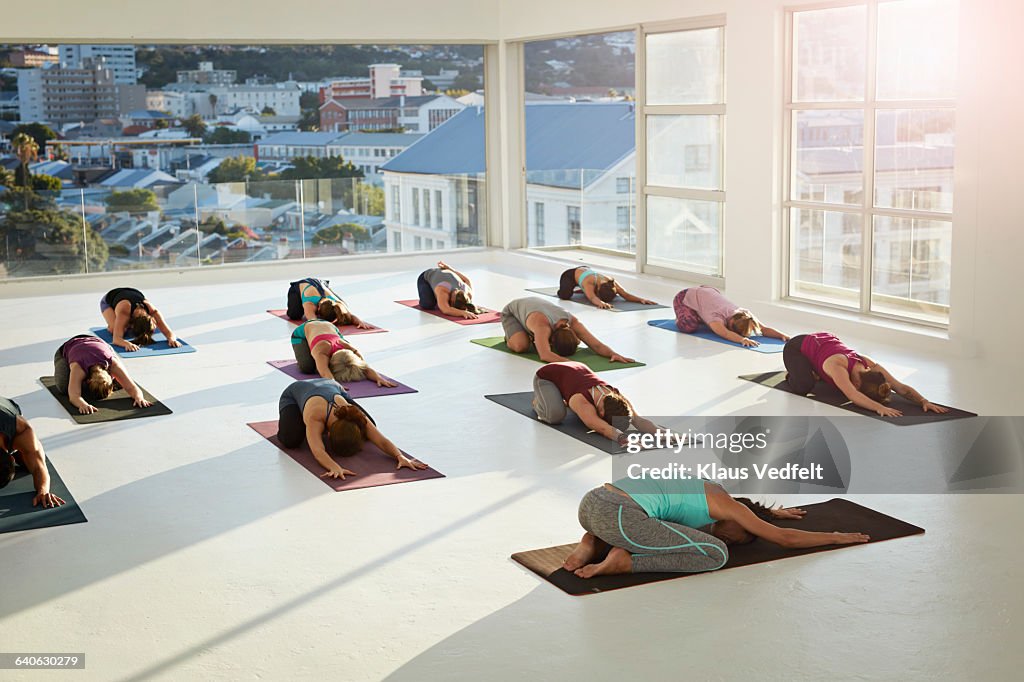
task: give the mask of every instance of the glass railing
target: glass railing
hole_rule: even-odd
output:
[[[486,245],[485,179],[483,175],[386,174],[375,184],[356,177],[286,181],[272,180],[214,184],[178,183],[154,186],[144,190],[95,186],[70,188],[59,191],[27,191],[0,187],[0,277],[11,278],[133,270],[215,266],[228,263],[258,263],[266,261],[459,248]]]
[[[526,172],[526,208],[527,242],[530,247],[587,247],[633,254],[636,249],[636,184],[634,171],[631,167],[601,170],[589,169],[530,170]]]

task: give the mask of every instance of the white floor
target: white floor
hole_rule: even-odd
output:
[[[470,338],[500,334],[499,326],[461,327],[391,303],[415,295],[415,270],[384,260],[376,274],[343,276],[339,265],[323,271],[359,314],[391,332],[353,338],[377,369],[419,389],[420,393],[363,401],[392,440],[448,475],[442,479],[335,494],[244,425],[275,417],[278,394],[290,379],[264,363],[289,356],[288,324],[263,312],[283,305],[287,278],[257,281],[257,271],[232,270],[233,283],[214,286],[140,284],[198,353],[128,361],[134,377],[175,411],[173,416],[77,427],[36,381],[50,370],[54,347],[99,322],[96,301],[108,285],[77,279],[67,295],[0,300],[0,391],[19,402],[90,522],[0,536],[0,651],[86,652],[87,669],[74,679],[118,680],[255,679],[811,679],[1017,678],[1024,661],[1020,495],[860,495],[858,501],[927,528],[927,535],[580,598],[566,596],[509,560],[510,553],[576,539],[576,504],[584,491],[610,478],[609,457],[481,398],[486,393],[528,390],[535,364],[467,343]],[[744,352],[644,326],[667,311],[615,314],[572,306],[572,310],[615,349],[647,361],[648,367],[609,374],[643,413],[839,414],[835,410],[734,379],[737,374],[779,368],[782,356]],[[865,350],[907,373],[925,395],[985,414],[1022,414],[1023,403],[1014,379],[970,360],[927,357],[875,344]],[[531,285],[554,285],[559,265],[510,256],[467,260],[481,304],[499,307]],[[638,293],[668,301],[674,291],[660,281],[637,284]],[[4,671],[3,679],[47,679],[54,674]]]

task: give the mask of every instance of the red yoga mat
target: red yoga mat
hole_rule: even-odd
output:
[[[347,391],[350,396],[355,399],[391,395],[414,393],[418,391],[395,380],[391,377],[383,377],[399,384],[394,387],[380,387],[373,381],[368,380],[356,381],[346,383]],[[295,360],[279,360],[275,361],[268,361],[268,364],[297,380],[311,379],[319,376],[315,374],[306,374],[300,371]]]
[[[502,313],[479,307],[480,315],[475,319],[467,319],[445,315],[438,310],[424,310],[418,306],[418,300],[415,299],[411,300],[400,300],[395,302],[404,306],[409,307],[434,316],[462,325],[472,325],[496,322],[500,321]]]
[[[443,474],[431,468],[416,470],[406,468],[396,469],[395,460],[381,451],[368,441],[359,453],[351,457],[335,459],[341,466],[357,473],[357,476],[348,476],[345,480],[332,478],[320,477],[326,471],[315,459],[306,442],[300,448],[286,449],[277,438],[278,420],[273,420],[246,424],[335,491],[343,491],[445,477]]]
[[[352,325],[346,325],[342,326],[337,326],[342,335],[350,335],[376,333],[381,333],[389,331],[372,325],[370,329],[362,329]],[[267,310],[268,313],[285,320],[296,326],[302,323],[302,320],[298,321],[291,320],[287,317],[286,310],[282,309],[275,309],[271,310]]]

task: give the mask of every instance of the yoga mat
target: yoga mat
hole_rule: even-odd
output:
[[[385,378],[399,384],[394,387],[380,387],[374,381],[366,380],[349,382],[346,384],[349,395],[355,399],[391,395],[414,393],[418,391],[397,381],[390,377],[381,375]],[[294,379],[300,380],[318,377],[318,374],[305,374],[300,371],[295,360],[279,360],[277,361],[268,361],[268,364],[283,372]]]
[[[14,480],[0,491],[0,533],[12,532],[79,523],[86,523],[87,519],[51,462],[46,461],[50,478],[50,492],[63,499],[67,504],[54,508],[33,507],[32,503],[35,493],[33,477],[25,468],[19,466]]]
[[[154,335],[154,343],[147,346],[140,346],[139,351],[129,352],[118,346],[113,345],[113,335],[105,327],[89,328],[92,333],[112,346],[117,353],[123,357],[127,358],[146,357],[196,352],[196,349],[183,340],[178,339],[182,345],[175,348],[169,346],[165,336],[158,331]]]
[[[801,520],[774,520],[779,527],[824,532],[860,532],[868,534],[871,539],[867,544],[925,533],[924,529],[844,499],[836,498],[825,502],[801,506],[808,514]],[[559,546],[513,554],[511,558],[561,590],[575,596],[604,592],[644,584],[698,575],[693,573],[646,573],[600,576],[584,579],[562,568],[561,564],[577,544],[568,544]],[[761,539],[755,539],[752,543],[729,546],[729,558],[722,570],[821,552],[854,547],[859,545],[837,545],[798,549],[788,549]]]
[[[764,353],[783,353],[785,342],[780,339],[761,336],[751,337],[759,342],[760,346],[750,347],[722,338],[709,329],[703,327],[697,331],[687,335],[757,352]],[[673,319],[669,319],[663,320],[649,320],[647,324],[654,327],[680,333]]]
[[[840,390],[820,380],[816,385],[814,392],[806,397],[813,400],[861,415],[877,419],[893,425],[904,426],[966,418],[977,417],[976,413],[966,411],[950,407],[949,412],[942,414],[930,412],[924,413],[919,406],[892,392],[888,405],[904,413],[901,417],[882,417],[873,411],[853,405]],[[787,372],[778,371],[738,376],[741,379],[791,393],[785,379]]]
[[[119,389],[104,400],[98,401],[88,401],[98,410],[91,414],[81,414],[66,395],[59,393],[52,376],[38,378],[74,420],[77,424],[87,424],[166,415],[173,413],[168,407],[156,399],[144,388],[139,386],[145,398],[154,404],[147,408],[137,408],[133,406],[133,402],[124,389]]]
[[[345,480],[321,477],[325,471],[315,459],[307,444],[303,443],[301,447],[292,449],[284,448],[276,436],[279,421],[273,420],[246,424],[335,491],[350,490],[445,477],[443,474],[431,468],[420,470],[396,469],[395,460],[381,451],[371,443],[366,442],[362,450],[354,456],[343,458],[335,458],[339,465],[357,473],[357,476],[347,476]]]
[[[591,370],[596,372],[645,366],[643,362],[624,363],[620,362],[613,363],[608,359],[583,346],[574,354],[567,359],[579,362],[587,365]],[[524,353],[514,353],[508,347],[503,337],[489,337],[478,339],[471,339],[472,343],[527,359],[543,363],[536,351]]]
[[[404,306],[418,310],[424,313],[462,325],[471,325],[498,322],[501,317],[501,313],[486,308],[478,307],[479,314],[476,319],[468,319],[449,316],[442,313],[438,310],[424,310],[418,306],[418,300],[415,299],[411,300],[400,300],[395,302]]]
[[[661,304],[647,305],[642,303],[632,302],[625,300],[620,297],[616,297],[612,302],[612,308],[608,309],[612,312],[625,312],[647,310],[651,310],[669,307]],[[551,297],[557,298],[558,287],[547,287],[545,288],[527,288],[526,290],[532,292]],[[591,306],[596,308],[585,295],[582,291],[576,291],[569,300],[570,301],[578,304]]]
[[[388,330],[372,325],[370,329],[363,329],[359,328],[354,325],[345,325],[341,326],[335,325],[343,335],[347,336],[360,334],[381,333],[387,332]],[[273,310],[267,310],[268,313],[285,320],[296,326],[302,323],[305,320],[296,321],[290,320],[287,316],[285,309],[275,309]]]
[[[626,452],[626,448],[591,430],[571,410],[567,410],[567,415],[561,424],[555,425],[540,421],[532,407],[533,391],[529,392],[485,395],[485,398],[527,417],[536,423],[554,429],[587,445],[609,454],[618,454]]]

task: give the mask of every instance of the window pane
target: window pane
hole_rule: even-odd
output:
[[[720,116],[686,115],[682,116],[647,116],[647,182],[651,185],[719,190],[721,185],[720,144]]]
[[[646,95],[647,103],[655,105],[717,104],[724,102],[723,87],[723,32],[721,28],[712,28],[647,35],[646,40],[647,79]]]
[[[863,112],[846,110],[795,111],[793,137],[794,153],[791,195],[795,200],[824,202],[838,204],[858,205],[863,203]]]
[[[858,308],[861,279],[861,262],[862,226],[859,214],[809,209],[791,209],[791,294],[799,296]]]
[[[954,97],[957,68],[957,3],[950,0],[903,0],[878,4],[878,19],[877,99],[934,99]]]
[[[945,212],[951,212],[953,196],[954,132],[954,111],[950,109],[932,110],[880,110],[876,115],[875,205],[880,207]]]
[[[794,12],[793,58],[795,71],[793,94],[794,101],[801,102],[864,100],[866,71],[865,49],[866,43],[866,8],[861,6]]]
[[[939,322],[948,322],[952,231],[950,222],[877,216],[874,222],[873,249],[872,310],[912,316]]]
[[[714,275],[721,275],[721,233],[722,205],[717,202],[698,201],[656,196],[647,196],[647,261],[651,264]]]

